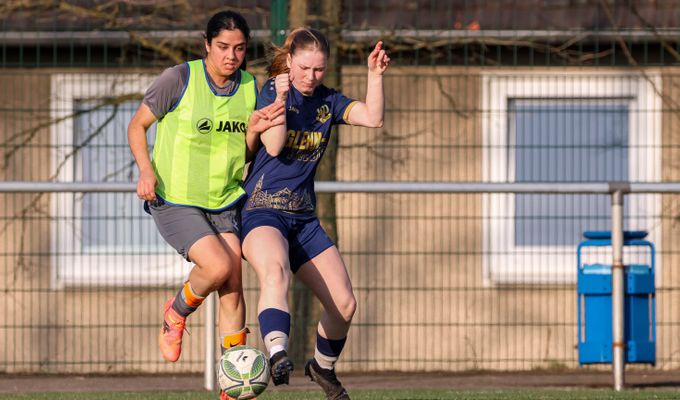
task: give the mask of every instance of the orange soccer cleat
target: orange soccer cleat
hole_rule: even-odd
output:
[[[179,315],[172,307],[174,301],[174,297],[165,302],[164,308],[164,313],[163,324],[159,336],[159,345],[163,358],[170,362],[175,362],[179,359],[181,351],[182,338],[185,328],[186,318]]]

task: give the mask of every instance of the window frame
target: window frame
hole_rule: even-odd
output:
[[[521,71],[498,70],[482,72],[482,108],[486,113],[482,118],[482,179],[486,182],[515,182],[514,140],[509,129],[508,105],[510,99],[611,99],[615,100],[629,99],[629,166],[628,175],[631,182],[655,182],[661,179],[661,97],[656,93],[661,92],[661,77],[658,71],[647,70],[642,74],[617,70],[603,71],[547,71],[543,70]],[[482,260],[484,285],[490,286],[501,284],[562,284],[576,282],[576,246],[515,246],[514,231],[515,194],[482,194],[483,223]],[[632,216],[645,216],[636,219],[642,226],[633,227],[639,229],[655,226],[660,210],[660,195],[656,194],[625,196]],[[653,229],[647,239],[654,242],[659,255],[661,237],[659,229]],[[551,269],[541,268],[540,265],[550,265]],[[650,111],[637,114],[640,109]],[[643,163],[646,168],[635,168]],[[644,143],[646,148],[639,146]]]
[[[127,253],[118,255],[89,254],[81,252],[82,242],[73,232],[82,231],[82,207],[77,206],[83,202],[73,193],[58,192],[50,195],[50,212],[53,217],[50,224],[51,242],[51,286],[56,289],[72,286],[162,286],[175,285],[187,276],[191,265],[175,252],[164,254],[138,254],[133,247]],[[55,182],[74,182],[73,177],[78,181],[79,170],[76,164],[76,157],[68,156],[74,149],[74,113],[77,100],[98,99],[103,92],[108,96],[119,96],[129,94],[142,95],[156,76],[139,73],[108,74],[94,73],[60,73],[51,75],[51,94],[51,138],[52,150],[50,163],[51,173],[55,175]]]

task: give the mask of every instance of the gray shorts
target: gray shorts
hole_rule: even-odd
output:
[[[195,207],[170,204],[159,198],[153,202],[146,202],[145,207],[152,216],[162,237],[181,255],[190,262],[188,254],[193,244],[205,236],[223,233],[234,233],[238,238],[240,229],[240,215],[241,201],[226,210],[214,212]]]

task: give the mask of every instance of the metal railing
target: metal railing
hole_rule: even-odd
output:
[[[638,183],[634,182],[570,183],[492,183],[470,182],[325,182],[316,182],[316,190],[321,193],[510,193],[515,194],[524,193],[537,194],[541,193],[606,194],[611,195],[612,265],[612,292],[613,362],[612,368],[615,390],[620,391],[624,386],[624,310],[623,225],[624,216],[623,209],[624,194],[633,193],[680,193],[680,182],[650,182]],[[0,192],[8,193],[87,192],[133,192],[136,186],[131,183],[106,183],[90,182],[68,183],[44,182],[0,182]],[[215,300],[211,297],[207,304],[205,323],[205,343],[215,343]],[[214,350],[206,344],[204,371],[206,389],[212,390],[215,385],[214,362]]]

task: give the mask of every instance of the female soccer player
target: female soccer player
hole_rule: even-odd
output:
[[[282,48],[277,49],[269,69],[270,78],[263,87],[258,102],[258,109],[282,101],[286,106],[286,124],[270,128],[259,136],[263,144],[250,167],[245,186],[248,196],[242,212],[243,253],[256,272],[261,288],[258,310],[261,334],[270,356],[272,379],[275,385],[287,383],[293,366],[287,355],[290,319],[287,297],[291,272],[309,287],[322,304],[324,310],[318,323],[315,355],[305,366],[305,373],[324,390],[328,399],[349,399],[348,394],[336,377],[334,366],[343,348],[356,306],[356,301],[345,265],[336,247],[321,227],[315,213],[314,174],[326,147],[333,124],[348,124],[369,127],[382,127],[384,106],[383,77],[390,60],[379,41],[368,57],[368,82],[365,102],[355,101],[320,83],[325,75],[330,45],[322,33],[314,29],[299,28],[290,33]]]
[[[226,11],[215,14],[208,23],[205,34],[206,57],[166,69],[150,87],[128,127],[128,141],[140,172],[136,193],[145,203],[164,239],[189,261],[194,263],[187,280],[175,295],[165,303],[159,342],[161,352],[166,361],[175,362],[179,359],[186,318],[199,306],[210,292],[217,291],[220,299],[219,327],[223,348],[245,343],[247,331],[245,327],[245,305],[243,299],[239,229],[241,204],[246,194],[240,185],[247,154],[251,156],[259,144],[259,134],[277,123],[282,124],[284,109],[280,103],[253,112],[258,98],[255,78],[245,71],[246,48],[250,30],[244,18],[235,12]],[[147,152],[146,130],[157,120],[157,131],[152,162]]]

